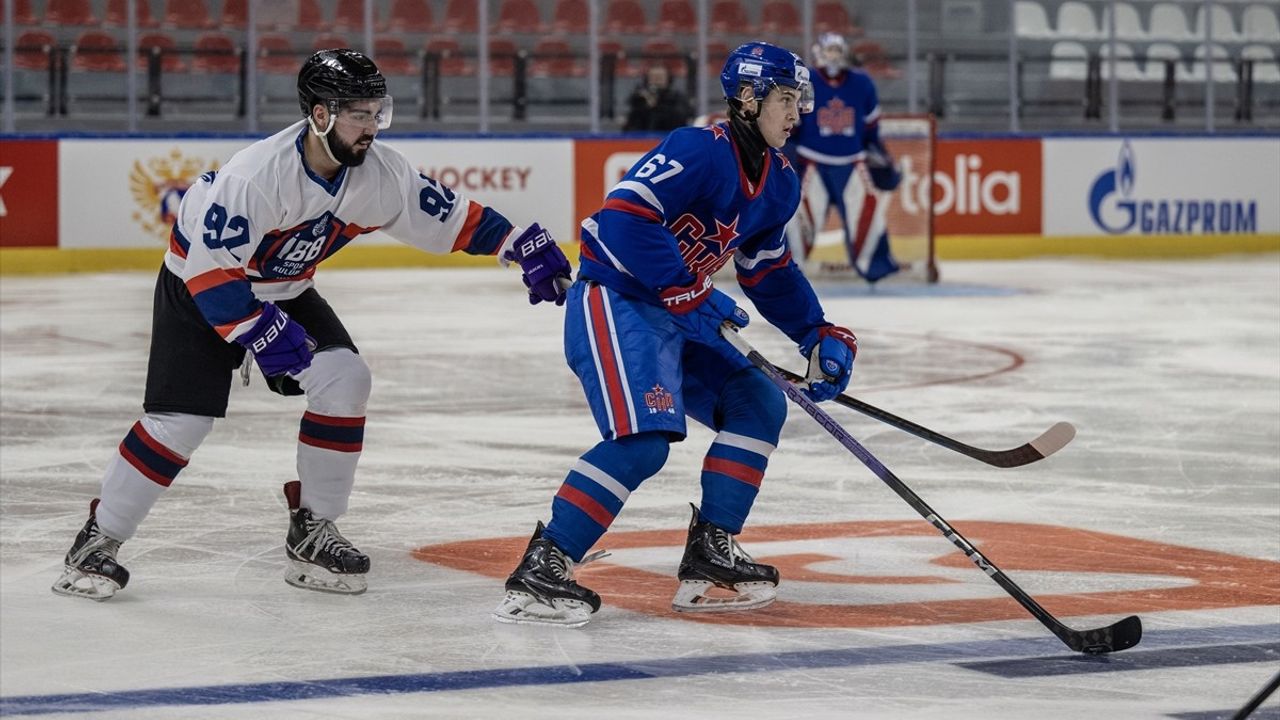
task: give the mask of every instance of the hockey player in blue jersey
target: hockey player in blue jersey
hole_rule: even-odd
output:
[[[701,471],[701,503],[694,508],[678,576],[681,583],[672,603],[676,611],[718,611],[760,608],[774,601],[779,577],[775,567],[753,562],[735,540],[749,514],[786,415],[785,397],[719,334],[724,322],[745,328],[749,315],[713,284],[712,274],[733,259],[739,285],[761,315],[791,338],[810,363],[806,392],[817,400],[829,400],[848,385],[857,348],[854,334],[825,320],[819,301],[788,250],[784,229],[799,201],[799,178],[781,150],[792,128],[813,105],[807,67],[797,55],[764,42],[750,42],[731,52],[720,78],[729,108],[729,121],[707,127],[677,129],[637,162],[608,195],[602,209],[582,222],[580,272],[567,301],[564,340],[567,361],[581,382],[603,440],[576,460],[554,499],[549,525],[539,522],[521,561],[506,582],[504,598],[494,613],[499,621],[580,626],[600,607],[600,596],[573,580],[573,565],[582,563],[636,488],[665,464],[671,443],[685,439],[687,416],[717,431]],[[712,586],[734,591],[731,598],[708,593]]]
[[[848,66],[848,50],[843,36],[825,32],[812,49],[818,66],[814,80],[815,112],[805,116],[793,138],[794,151],[799,161],[803,200],[787,230],[791,246],[802,264],[808,258],[832,208],[839,214],[848,261],[864,279],[874,282],[900,270],[890,250],[886,218],[887,203],[880,193],[891,191],[900,183],[900,175],[880,138],[878,125],[881,112],[874,83],[865,72]]]
[[[384,78],[372,61],[354,50],[318,51],[302,65],[296,86],[304,120],[242,150],[217,172],[206,173],[184,194],[156,286],[143,416],[128,432],[111,459],[88,519],[66,555],[64,571],[52,588],[57,593],[97,600],[109,599],[130,580],[116,555],[227,409],[233,370],[256,362],[271,389],[283,395],[306,395],[307,409],[301,418],[297,449],[297,479],[284,484],[290,515],[285,547],[290,564],[285,581],[306,589],[352,594],[364,592],[370,560],[339,532],[334,521],[347,510],[363,439],[371,373],[339,317],[313,286],[316,266],[360,235],[377,230],[428,252],[495,255],[520,264],[531,302],[565,300],[558,278],[569,279],[570,265],[548,234],[535,223],[524,231],[494,211],[417,172],[403,154],[374,140],[391,123],[392,105]]]

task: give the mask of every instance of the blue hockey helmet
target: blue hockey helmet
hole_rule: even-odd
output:
[[[762,102],[775,85],[797,89],[800,94],[798,109],[802,114],[813,111],[814,99],[808,69],[799,55],[760,40],[741,45],[730,53],[720,77],[726,99],[734,100],[743,84],[749,84],[757,101]]]

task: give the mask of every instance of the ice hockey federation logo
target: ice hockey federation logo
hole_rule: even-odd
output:
[[[129,178],[129,186],[136,208],[131,218],[147,233],[164,243],[168,242],[170,230],[176,218],[179,204],[190,185],[206,171],[219,169],[217,160],[189,157],[184,157],[180,149],[174,148],[165,156],[152,158],[146,161],[136,160]]]
[[[645,392],[644,397],[645,404],[651,414],[663,412],[674,414],[674,399],[671,393],[669,392],[658,383],[650,390]]]

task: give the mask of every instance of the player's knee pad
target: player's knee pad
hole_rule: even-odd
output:
[[[582,457],[598,467],[608,467],[607,471],[630,489],[634,490],[644,480],[656,474],[666,462],[669,452],[669,440],[662,432],[646,432],[603,441]]]
[[[363,358],[348,348],[338,347],[316,353],[309,367],[295,376],[307,396],[309,410],[320,414],[344,417],[361,417],[365,415],[372,384],[371,373]]]
[[[188,459],[202,443],[212,428],[215,420],[213,417],[178,413],[146,413],[140,421],[149,436],[174,453]]]
[[[766,376],[751,367],[739,371],[727,381],[722,392],[718,409],[722,424],[721,428],[759,439],[777,445],[787,413],[786,398]]]

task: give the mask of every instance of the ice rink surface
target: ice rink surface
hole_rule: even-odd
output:
[[[3,278],[0,288],[0,714],[109,718],[830,718],[1226,718],[1280,670],[1280,256],[1176,262],[1037,261],[945,264],[939,287],[819,285],[830,320],[853,327],[862,341],[851,394],[971,444],[999,450],[1021,444],[1062,419],[1080,432],[1063,451],[1026,468],[994,469],[836,406],[826,406],[844,427],[1045,607],[1074,628],[1098,627],[1136,612],[1147,630],[1139,647],[1100,658],[1070,652],[804,413],[793,407],[742,542],[748,552],[783,569],[779,603],[757,612],[707,618],[670,612],[675,570],[710,431],[695,426],[661,473],[636,492],[601,545],[615,554],[582,569],[579,580],[602,593],[605,607],[578,630],[499,625],[490,618],[503,581],[574,458],[599,440],[577,383],[562,361],[560,308],[527,305],[516,271],[321,271],[318,287],[342,316],[375,374],[363,458],[343,532],[374,560],[367,594],[349,598],[297,590],[283,583],[286,510],[279,488],[292,474],[302,399],[275,397],[260,379],[233,389],[230,410],[120,555],[133,581],[106,604],[56,596],[49,591],[113,450],[142,410],[152,273]],[[798,372],[803,364],[785,339],[756,316],[745,336],[768,357]],[[1280,718],[1275,696],[1253,717]]]

